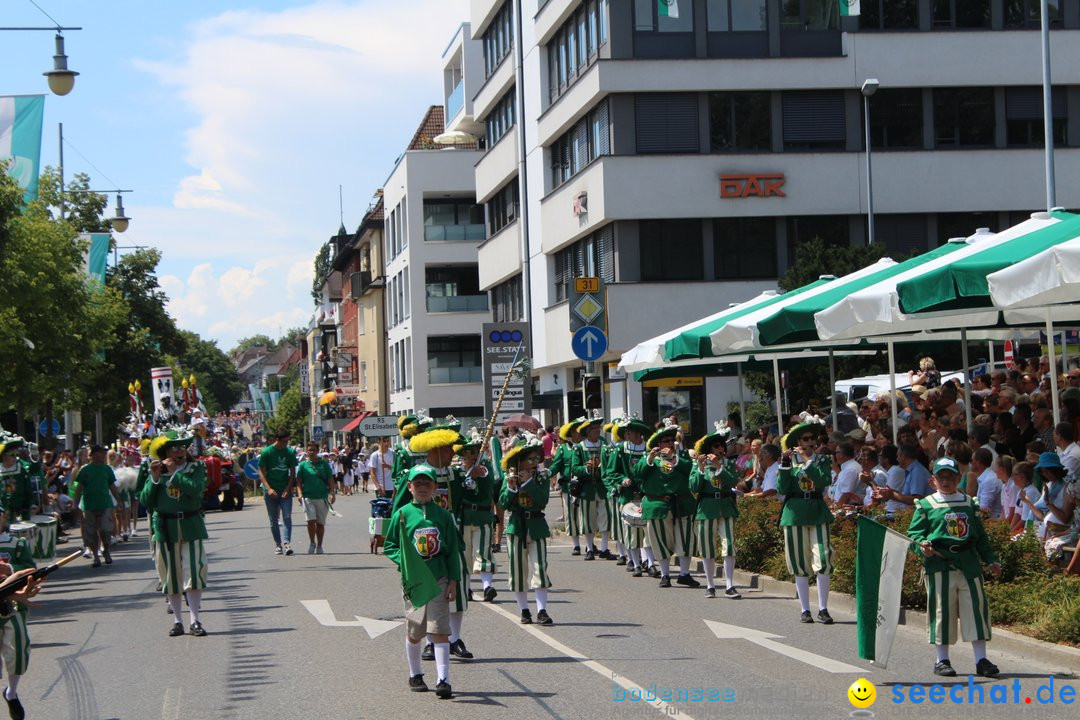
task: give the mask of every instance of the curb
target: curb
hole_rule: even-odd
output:
[[[1080,665],[1080,649],[1046,642],[1014,632],[999,626],[992,626],[993,637],[990,644],[1024,660],[1031,660],[1047,665],[1060,668],[1057,674],[1074,677]],[[735,569],[736,585],[748,587],[752,592],[763,592],[767,589],[793,596],[793,583],[757,573],[751,573]],[[854,615],[856,611],[854,596],[830,590],[830,607]],[[925,612],[902,608],[899,625],[926,629],[927,617]],[[718,576],[723,573],[718,567]],[[701,564],[699,559],[698,567],[701,571]]]

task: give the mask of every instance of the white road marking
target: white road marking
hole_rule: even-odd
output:
[[[784,637],[757,630],[731,625],[709,620],[703,620],[718,639],[724,640],[731,639],[742,639],[785,656],[805,663],[831,673],[845,673],[868,674],[870,670],[850,665],[791,646],[774,641]]]
[[[180,700],[181,694],[181,688],[166,688],[163,703],[161,716],[162,720],[179,720],[180,716],[181,706]]]
[[[337,620],[328,601],[323,599],[303,600],[302,604],[322,625],[330,627],[362,627],[372,640],[404,623],[398,621],[387,621],[359,616],[353,616],[357,619],[343,621]]]
[[[645,703],[667,716],[677,716],[686,720],[694,719],[684,711],[673,707],[659,698],[651,701],[643,700],[646,696],[646,690],[636,683],[620,675],[603,665],[589,658],[556,640],[532,625],[520,625],[518,617],[498,605],[486,603],[475,603],[504,616],[523,630],[558,652],[578,662],[628,691],[636,691]]]

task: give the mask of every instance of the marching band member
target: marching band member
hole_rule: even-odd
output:
[[[491,551],[496,518],[493,508],[498,490],[495,474],[486,457],[478,464],[483,438],[477,428],[473,428],[468,437],[461,437],[454,446],[461,463],[450,466],[454,476],[454,492],[460,496],[458,521],[462,529],[463,545],[466,562],[462,569],[463,582],[467,588],[471,575],[479,573],[481,579],[484,602],[493,602],[498,593],[492,586],[492,577],[497,567]]]
[[[651,435],[646,445],[648,453],[634,466],[644,498],[642,502],[643,518],[648,521],[647,538],[659,561],[661,576],[659,586],[663,588],[671,587],[670,574],[670,558],[678,553],[680,566],[679,584],[697,588],[701,584],[689,575],[689,539],[686,535],[685,521],[690,513],[680,512],[680,496],[688,493],[692,463],[688,457],[677,452],[674,447],[678,426],[665,421],[665,426]]]
[[[19,682],[28,669],[31,645],[27,628],[27,605],[7,598],[0,603],[0,657],[3,661],[3,668],[9,677],[3,696],[8,706],[11,718],[24,718],[25,712],[17,694]],[[32,555],[31,545],[27,538],[13,535],[9,532],[7,512],[0,505],[0,578],[28,568],[36,568]],[[8,451],[7,442],[0,442],[0,455]]]
[[[834,552],[830,531],[833,515],[822,494],[831,482],[831,459],[824,455],[815,455],[813,449],[821,424],[813,421],[796,424],[782,439],[782,456],[777,484],[777,492],[785,497],[779,525],[784,531],[785,557],[789,572],[794,576],[801,610],[801,623],[814,623],[809,606],[809,576],[812,569],[817,575],[819,607],[818,621],[828,625],[834,622],[827,609],[829,582],[834,565]],[[803,464],[793,463],[792,456],[797,452]],[[797,442],[798,450],[792,445]]]
[[[402,492],[406,490],[408,470],[411,466],[424,461],[425,453],[410,450],[410,442],[411,438],[430,427],[431,419],[424,416],[420,413],[402,415],[398,421],[398,427],[402,439],[393,449],[393,461],[391,473],[395,489],[395,501],[392,508],[396,510],[400,505],[399,498]]]
[[[733,574],[735,565],[734,520],[738,515],[735,499],[735,488],[739,480],[738,470],[733,461],[725,457],[726,439],[731,430],[724,422],[718,421],[715,425],[715,431],[702,437],[695,445],[696,456],[693,470],[690,477],[690,489],[699,496],[696,514],[695,554],[703,558],[707,586],[706,597],[712,598],[717,597],[714,584],[718,535],[722,545],[721,552],[724,558],[725,596],[735,599],[742,597],[734,587]]]
[[[605,559],[615,559],[608,549],[609,535],[607,530],[601,528],[600,513],[604,512],[606,529],[606,506],[602,481],[602,456],[605,446],[600,434],[605,421],[600,417],[594,417],[580,424],[577,429],[585,437],[574,447],[571,462],[570,495],[575,499],[581,531],[584,535],[586,550],[584,560],[591,561],[596,557],[594,534],[601,532],[601,557]]]
[[[573,544],[572,555],[580,556],[580,526],[576,505],[578,500],[570,494],[571,468],[574,447],[581,441],[581,435],[576,428],[587,420],[582,417],[560,426],[559,434],[560,442],[552,457],[548,470],[553,479],[557,476],[563,504],[563,509],[567,533]]]
[[[644,438],[650,427],[636,417],[628,417],[613,421],[612,436],[617,444],[605,454],[603,480],[612,500],[610,511],[616,531],[616,542],[620,555],[619,564],[625,564],[635,577],[642,577],[641,549],[644,543],[645,531],[643,527],[632,527],[622,522],[622,513],[626,504],[633,501],[639,490],[634,468],[646,451]]]
[[[510,584],[520,610],[522,624],[532,624],[532,617],[528,607],[527,591],[533,588],[537,607],[537,622],[542,625],[552,625],[553,621],[546,610],[547,592],[551,584],[547,571],[547,538],[551,534],[543,513],[549,498],[548,472],[540,467],[543,459],[543,446],[541,440],[525,432],[503,457],[502,466],[507,473],[499,497],[499,505],[511,513],[506,532],[508,539],[508,552],[510,560]]]
[[[24,438],[14,435],[0,436],[0,475],[3,485],[0,503],[7,509],[9,518],[19,521],[29,519],[33,502],[33,492],[29,464],[17,456],[25,444]]]

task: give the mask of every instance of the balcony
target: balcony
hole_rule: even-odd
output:
[[[429,368],[428,373],[428,382],[433,385],[438,384],[458,384],[481,383],[483,378],[483,369],[480,365],[473,367],[463,367]]]
[[[482,242],[485,238],[485,226],[482,223],[478,224],[450,225],[424,225],[424,240],[430,242]]]
[[[428,313],[463,312],[488,312],[488,294],[445,296],[434,296],[430,295],[425,299]]]
[[[446,108],[446,118],[451,121],[461,112],[464,107],[464,81],[462,78],[456,85],[446,98],[445,106]]]

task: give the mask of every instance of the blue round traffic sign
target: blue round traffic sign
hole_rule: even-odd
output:
[[[244,466],[243,471],[246,477],[252,480],[259,480],[258,458],[248,461]]]
[[[589,362],[595,361],[602,357],[607,350],[608,341],[603,331],[595,326],[583,326],[574,333],[572,340],[572,348],[575,356],[584,361]]]
[[[49,424],[43,419],[39,425],[39,434],[48,437],[54,437],[59,435],[60,431],[60,425],[58,420],[54,418],[51,420],[51,424]]]

